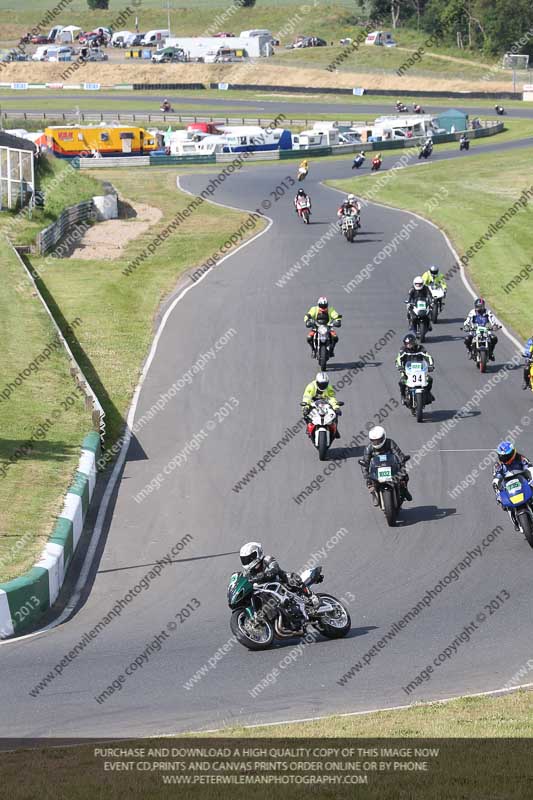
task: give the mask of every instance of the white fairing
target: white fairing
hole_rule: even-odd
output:
[[[432,295],[434,299],[441,299],[445,296],[445,292],[443,288],[441,286],[437,286],[434,284],[430,284],[430,288]]]
[[[422,389],[426,387],[428,383],[428,365],[427,360],[423,359],[419,361],[408,361],[405,368],[406,378],[406,384],[408,388],[415,389]]]

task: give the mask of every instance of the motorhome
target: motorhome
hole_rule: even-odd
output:
[[[222,132],[217,134],[207,134],[199,141],[194,141],[199,131],[187,131],[187,136],[183,136],[184,132],[172,134],[171,143],[171,153],[179,155],[193,154],[206,155],[217,153],[229,153],[258,152],[276,150],[289,150],[293,147],[291,131],[281,128],[268,131],[258,126],[224,126],[220,125],[216,127]]]
[[[141,46],[163,46],[166,40],[170,35],[170,31],[166,29],[155,29],[147,32],[141,42]]]
[[[420,137],[437,134],[441,130],[436,126],[432,115],[418,115],[387,116],[379,117],[371,124],[354,125],[352,129],[359,133],[363,142],[397,141]]]
[[[368,34],[365,40],[365,45],[369,45],[386,46],[391,47],[396,46],[396,42],[393,38],[390,32],[379,31],[375,31]]]
[[[117,156],[124,155],[131,156],[148,154],[156,149],[158,145],[154,136],[144,129],[134,126],[111,126],[107,125],[93,126],[51,126],[46,128],[44,132],[47,140],[47,146],[58,158],[72,158],[84,155]]]

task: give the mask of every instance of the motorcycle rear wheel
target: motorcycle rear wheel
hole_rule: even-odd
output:
[[[274,639],[274,629],[269,620],[265,619],[261,622],[261,627],[264,632],[263,638],[259,640],[252,637],[247,633],[244,625],[247,615],[246,609],[239,608],[233,611],[230,621],[230,626],[233,633],[237,639],[241,644],[249,649],[254,651],[265,650],[271,647]]]
[[[333,639],[337,638],[341,638],[347,634],[351,627],[351,617],[347,610],[339,600],[333,596],[325,593],[317,593],[317,597],[329,600],[338,607],[340,612],[336,625],[322,619],[313,623],[316,628],[327,638]]]

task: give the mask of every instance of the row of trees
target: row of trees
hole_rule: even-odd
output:
[[[370,13],[371,18],[390,22],[392,28],[408,25],[438,36],[446,43],[495,55],[510,51],[533,55],[533,0],[358,0],[359,5]]]

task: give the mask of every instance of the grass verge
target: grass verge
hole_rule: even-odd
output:
[[[521,800],[531,794],[530,759],[528,738],[533,734],[531,703],[533,695],[526,691],[496,698],[466,698],[447,703],[351,717],[332,717],[319,721],[250,729],[232,729],[221,735],[235,739],[235,743],[209,735],[210,759],[200,752],[196,757],[180,753],[181,748],[207,746],[200,740],[178,738],[125,740],[78,746],[31,750],[31,770],[26,769],[30,752],[22,750],[0,754],[3,784],[12,800],[25,800],[36,795],[37,780],[40,800],[55,800],[58,796],[76,800],[123,796],[164,800],[169,797],[169,786],[164,784],[164,776],[179,775],[176,782],[194,781],[196,775],[198,785],[188,785],[184,791],[175,787],[172,796],[204,800],[241,799],[250,798],[250,787],[242,785],[207,785],[207,774],[222,776],[236,773],[237,767],[207,768],[214,763],[251,762],[250,766],[241,768],[237,775],[266,774],[266,766],[253,767],[255,759],[241,749],[252,747],[273,748],[274,754],[259,761],[320,761],[316,756],[283,756],[283,749],[304,746],[325,748],[329,746],[378,749],[374,757],[368,749],[351,757],[330,756],[329,763],[313,775],[339,775],[335,764],[360,763],[343,774],[364,775],[363,762],[395,761],[381,752],[380,748],[416,747],[419,738],[422,751],[413,761],[428,763],[427,771],[417,773],[391,770],[370,774],[366,786],[354,788],[354,783],[302,785],[254,785],[252,797],[265,800],[280,796],[298,800],[310,797],[326,800],[351,800],[355,797],[402,800],[437,798],[444,800],[501,798],[507,800]],[[432,758],[421,758],[424,748],[437,748]],[[397,764],[409,762],[409,753],[396,754]],[[508,737],[514,741],[486,741],[490,737]],[[130,750],[131,755],[119,756],[118,747]],[[298,774],[310,775],[311,771],[301,766]],[[174,765],[175,772],[164,770],[165,764]],[[121,774],[112,774],[105,761]],[[182,770],[193,761],[197,768]],[[343,737],[342,745],[333,737]],[[133,756],[133,747],[141,750]],[[114,749],[105,756],[107,747]],[[157,761],[158,768],[149,769]],[[304,740],[313,736],[314,742]]]
[[[449,163],[430,163],[422,167],[402,169],[386,182],[374,176],[330,182],[332,186],[392,206],[414,211],[427,218],[427,205],[443,187],[448,190],[447,198],[431,210],[431,219],[448,234],[461,257],[487,232],[533,183],[530,169],[533,147],[505,153],[494,153],[489,157],[469,155],[462,160],[460,168],[451,169]],[[533,328],[533,310],[530,299],[531,291],[525,279],[521,280],[513,290],[507,292],[506,287],[531,260],[533,249],[532,200],[526,208],[517,212],[474,253],[470,255],[467,271],[476,290],[487,299],[488,304],[501,319],[525,339],[531,335]],[[444,272],[452,266],[452,258],[448,264],[441,265]]]
[[[69,364],[49,318],[40,302],[30,289],[19,292],[15,287],[20,284],[22,268],[1,236],[2,246],[2,281],[0,285],[0,329],[3,345],[3,356],[0,362],[0,412],[2,420],[0,447],[0,583],[21,574],[32,566],[50,533],[54,519],[61,510],[64,495],[77,467],[83,438],[92,428],[91,420],[69,371]],[[83,313],[79,322],[69,318],[77,331],[84,327]],[[27,446],[27,453],[18,458],[19,448]]]

